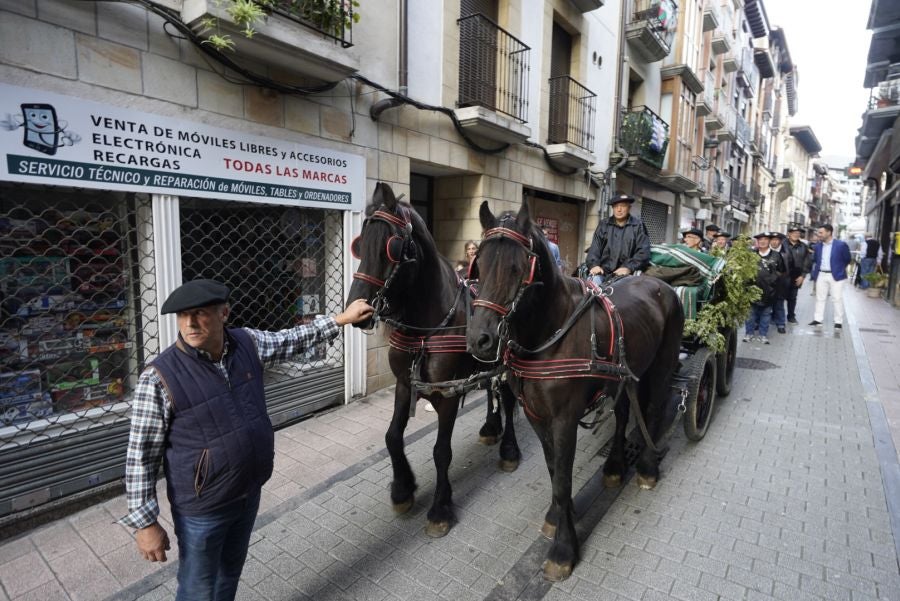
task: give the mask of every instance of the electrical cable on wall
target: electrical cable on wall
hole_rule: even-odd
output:
[[[189,41],[199,49],[203,54],[244,78],[250,83],[285,94],[296,95],[312,95],[333,90],[341,81],[315,86],[297,86],[284,84],[268,77],[260,75],[235,63],[225,54],[206,42],[182,21],[177,13],[160,7],[149,0],[108,0],[110,1],[136,3],[164,20],[164,30],[172,37],[180,37]],[[506,151],[512,144],[506,143],[496,147],[486,147],[474,140],[462,126],[452,109],[445,107],[423,103],[390,89],[359,74],[354,74],[350,77],[400,102],[421,110],[441,113],[449,117],[456,131],[467,145],[478,152],[493,155]],[[561,175],[569,176],[578,173],[578,168],[562,168],[551,158],[545,146],[527,140],[524,145],[541,150],[545,161],[552,171]],[[230,83],[239,83],[232,77],[218,71],[213,71]],[[355,116],[353,112],[353,101],[351,92],[351,115],[353,119],[353,130],[350,137],[355,131]],[[175,28],[182,36],[176,36],[166,29],[169,25]]]

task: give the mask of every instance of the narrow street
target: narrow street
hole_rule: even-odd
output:
[[[543,581],[539,571],[548,543],[538,534],[549,498],[549,482],[538,442],[520,412],[516,423],[524,457],[518,471],[507,475],[496,468],[497,449],[475,443],[484,408],[480,398],[468,400],[457,428],[451,474],[459,521],[444,539],[430,539],[423,533],[424,517],[433,487],[433,414],[419,410],[408,431],[408,454],[419,481],[416,504],[408,515],[394,516],[387,499],[391,470],[382,441],[392,402],[389,390],[278,431],[276,474],[267,486],[238,597],[245,600],[358,599],[364,600],[483,599],[726,600],[793,599],[900,600],[898,567],[900,399],[896,369],[900,313],[855,289],[847,291],[848,326],[837,336],[829,324],[817,329],[806,326],[813,305],[808,287],[800,291],[799,324],[784,335],[774,334],[771,346],[741,343],[732,394],[720,401],[706,439],[690,444],[678,428],[662,465],[662,479],[654,491],[640,491],[632,480],[619,490],[604,490],[597,476],[610,419],[597,436],[581,433],[576,461],[576,500],[583,539],[582,560],[568,580],[552,585]],[[174,595],[177,552],[165,566],[139,561],[128,531],[112,522],[125,511],[120,497],[0,544],[0,600],[9,601],[68,599],[169,599]]]

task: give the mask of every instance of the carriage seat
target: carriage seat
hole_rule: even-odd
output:
[[[645,275],[650,275],[666,281],[672,285],[681,301],[686,319],[695,319],[699,309],[711,299],[714,285],[725,265],[725,259],[696,251],[680,244],[669,244],[665,245],[651,245],[651,266],[645,271]]]

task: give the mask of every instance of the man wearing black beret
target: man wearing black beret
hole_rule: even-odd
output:
[[[597,284],[608,278],[625,276],[647,268],[650,260],[650,237],[642,220],[630,215],[631,205],[635,202],[635,198],[626,194],[617,194],[609,201],[613,214],[606,220],[601,221],[595,230],[586,260],[591,278]]]
[[[701,247],[704,252],[708,252],[712,247],[714,243],[714,239],[717,233],[721,231],[720,227],[712,223],[705,225],[705,235],[701,244]]]
[[[158,523],[159,509],[156,493],[156,475],[162,461],[179,551],[177,599],[234,600],[260,501],[261,488],[273,473],[274,435],[267,412],[263,384],[263,369],[298,356],[311,346],[331,340],[341,332],[341,326],[369,319],[374,309],[363,300],[355,301],[335,317],[318,316],[312,323],[275,332],[225,327],[230,313],[228,286],[211,279],[189,281],[171,293],[162,306],[161,314],[176,314],[179,335],[177,341],[148,365],[135,386],[125,477],[129,513],[120,523],[136,528],[137,551],[150,562],[165,561],[170,542],[166,530]]]
[[[693,250],[701,251],[702,237],[702,232],[696,228],[690,228],[682,231],[683,244],[692,249]]]

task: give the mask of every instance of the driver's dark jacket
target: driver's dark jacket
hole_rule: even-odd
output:
[[[811,272],[813,255],[806,243],[798,241],[796,245],[792,245],[789,241],[784,241],[781,248],[791,282],[795,281],[798,277],[807,275]]]
[[[626,267],[633,272],[644,269],[649,265],[650,257],[650,240],[644,223],[636,217],[629,215],[626,223],[622,226],[617,225],[614,216],[599,224],[596,230],[587,256],[586,263],[589,269],[595,266],[600,266],[607,275],[620,267]]]

